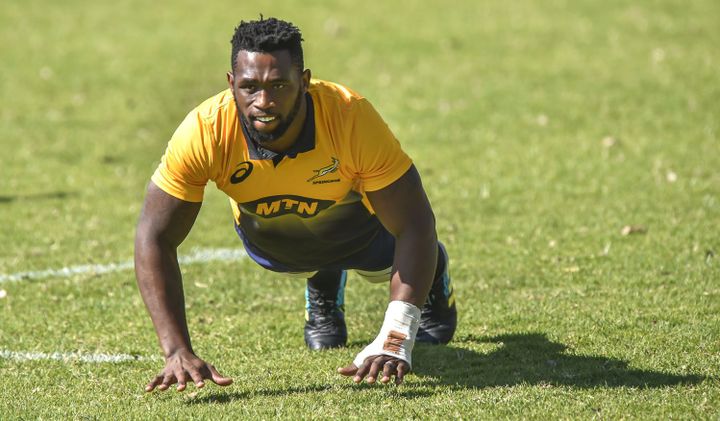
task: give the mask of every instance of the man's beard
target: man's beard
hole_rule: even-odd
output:
[[[258,144],[268,144],[273,142],[282,136],[288,129],[299,112],[304,96],[301,90],[289,114],[283,118],[277,128],[271,132],[265,133],[258,131],[245,116],[241,112],[240,115],[241,121],[252,141]],[[240,109],[236,99],[236,105],[238,110]]]

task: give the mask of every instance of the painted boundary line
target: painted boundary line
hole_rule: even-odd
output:
[[[21,362],[32,361],[55,361],[68,362],[75,361],[89,363],[118,363],[140,361],[160,361],[161,357],[149,357],[126,354],[93,354],[71,353],[62,353],[56,352],[52,353],[32,352],[18,352],[0,349],[0,358]]]
[[[26,280],[34,280],[48,278],[64,278],[82,274],[93,274],[100,275],[115,272],[134,269],[134,265],[133,261],[125,261],[125,262],[102,264],[80,265],[36,271],[19,272],[11,274],[0,274],[0,284],[7,282],[16,282]],[[245,251],[240,249],[217,248],[219,249],[193,249],[190,254],[178,257],[179,264],[186,264],[203,263],[213,261],[227,261],[236,260],[246,257]]]

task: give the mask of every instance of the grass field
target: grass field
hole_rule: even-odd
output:
[[[0,3],[0,178],[0,419],[350,418],[720,419],[720,3],[716,1],[438,1],[353,2],[217,2],[199,7],[197,2],[100,2],[27,0]],[[245,258],[184,264],[189,323],[196,351],[236,381],[231,387],[145,394],[142,387],[162,366],[161,352],[130,270],[81,269],[70,275],[57,271],[66,266],[119,264],[131,260],[134,229],[147,183],[177,123],[200,101],[225,88],[232,30],[240,20],[256,18],[260,12],[294,21],[304,32],[307,65],[316,77],[341,82],[366,95],[376,105],[418,165],[437,217],[439,234],[450,252],[460,314],[457,338],[448,346],[415,348],[415,371],[402,387],[357,385],[334,373],[377,334],[388,290],[350,278],[346,300],[350,347],[316,354],[305,350],[302,337],[304,282],[276,279]],[[185,254],[242,247],[232,229],[227,200],[210,185],[198,223],[180,251]],[[98,362],[97,354],[137,356],[125,362]]]

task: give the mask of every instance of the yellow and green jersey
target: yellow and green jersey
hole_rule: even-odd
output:
[[[337,84],[313,79],[306,95],[308,114],[299,138],[289,150],[279,154],[258,147],[244,132],[231,91],[226,90],[210,98],[187,115],[172,137],[160,164],[151,180],[164,191],[179,199],[192,202],[202,202],[204,188],[210,179],[229,196],[235,220],[246,246],[253,252],[294,270],[316,270],[343,259],[367,247],[382,229],[364,192],[382,189],[395,181],[409,169],[412,163],[386,124],[367,100],[349,89]]]

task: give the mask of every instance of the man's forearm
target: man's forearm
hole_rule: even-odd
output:
[[[402,233],[396,237],[394,261],[394,271],[391,281],[390,301],[398,300],[408,302],[418,307],[423,305],[431,287],[437,263],[437,255],[438,251],[437,238],[433,223],[420,229],[410,230]]]
[[[176,248],[169,246],[163,246],[154,241],[138,239],[136,243],[135,254],[135,268],[138,286],[155,328],[161,346],[166,357],[183,348],[192,351],[191,343],[186,320],[182,279],[177,258]]]
[[[378,336],[356,356],[353,362],[355,369],[363,367],[354,381],[359,382],[368,372],[371,365],[388,363],[383,358],[389,357],[398,359],[407,365],[399,373],[400,378],[410,369],[412,362],[412,351],[421,317],[421,310],[432,284],[437,262],[438,245],[432,215],[428,219],[422,220],[423,223],[411,222],[410,229],[396,234],[394,262],[394,268],[390,286],[390,301]],[[375,372],[370,374],[373,383],[379,371],[375,367]],[[401,366],[394,366],[399,370]],[[388,374],[385,379],[389,380]]]

